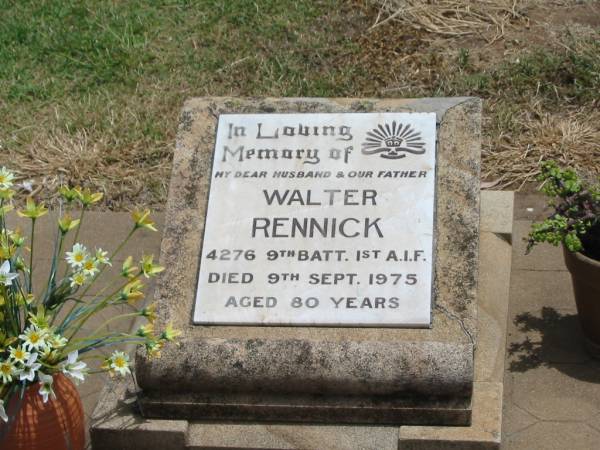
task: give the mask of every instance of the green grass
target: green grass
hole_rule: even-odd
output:
[[[327,96],[346,95],[351,89],[355,71],[325,63],[336,53],[357,51],[356,46],[346,34],[342,0],[302,0],[285,2],[277,0],[175,0],[149,1],[0,0],[0,113],[5,119],[0,122],[0,143],[27,172],[22,174],[40,179],[46,174],[56,174],[61,180],[75,184],[98,184],[106,191],[109,206],[119,207],[128,201],[158,203],[164,200],[178,112],[185,97],[206,95],[281,96]],[[139,177],[140,170],[146,172],[150,177]],[[97,157],[83,157],[94,150]]]
[[[573,41],[573,48],[565,48],[559,51],[540,47],[535,48],[530,52],[525,52],[513,61],[503,63],[497,67],[491,67],[481,70],[477,70],[467,65],[464,52],[460,52],[457,64],[462,73],[456,72],[448,83],[448,90],[487,97],[500,96],[512,99],[537,95],[546,100],[561,103],[578,103],[592,101],[597,98],[600,91],[600,41],[595,39]]]

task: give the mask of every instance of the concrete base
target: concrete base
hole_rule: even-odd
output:
[[[372,424],[384,425],[405,424],[426,425],[444,423],[450,425],[463,425],[471,422],[471,398],[411,399],[401,399],[382,397],[378,398],[354,396],[342,396],[338,397],[313,395],[225,394],[214,394],[207,396],[197,394],[172,396],[154,396],[150,398],[141,393],[138,397],[138,404],[143,416],[147,418],[173,418],[205,420],[253,421],[303,423]]]
[[[475,380],[473,394],[471,426],[409,426],[339,425],[229,423],[224,421],[202,422],[182,420],[144,419],[137,410],[136,395],[131,380],[124,381],[112,380],[105,388],[94,413],[91,434],[93,450],[100,450],[231,449],[302,449],[363,450],[424,450],[439,449],[484,450],[500,448],[502,413],[502,396],[511,257],[510,231],[505,217],[512,217],[513,196],[511,192],[484,192],[481,196],[481,218],[478,314],[478,346],[475,352]]]

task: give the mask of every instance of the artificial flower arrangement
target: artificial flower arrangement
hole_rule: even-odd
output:
[[[134,212],[132,229],[125,239],[110,255],[101,248],[91,249],[78,242],[79,232],[87,209],[102,198],[102,193],[94,193],[87,189],[62,187],[60,191],[61,204],[51,266],[45,283],[40,292],[34,292],[33,278],[41,275],[33,271],[36,220],[49,212],[43,203],[37,203],[31,198],[27,198],[25,207],[15,213],[31,220],[31,232],[27,239],[18,229],[8,230],[6,218],[13,208],[15,174],[0,166],[0,418],[7,423],[17,415],[19,400],[23,398],[25,390],[34,386],[45,403],[54,399],[53,382],[55,374],[62,373],[77,382],[85,379],[86,375],[101,372],[122,375],[130,373],[128,354],[115,349],[109,357],[92,352],[100,348],[122,344],[139,344],[145,346],[149,356],[157,356],[166,342],[175,340],[178,334],[170,325],[160,332],[154,332],[153,325],[156,315],[154,305],[139,307],[138,304],[144,296],[142,279],[156,276],[163,268],[155,264],[152,256],[143,256],[138,266],[134,265],[132,257],[127,258],[121,268],[119,281],[95,295],[86,297],[94,283],[104,271],[110,270],[114,259],[136,232],[141,229],[156,230],[147,210]],[[114,305],[127,305],[131,311],[121,315],[113,316],[88,335],[82,333],[82,328],[96,313]],[[144,318],[146,323],[131,333],[110,331],[106,325],[116,320],[136,316]],[[99,359],[100,363],[94,371],[87,365],[91,359]],[[70,215],[76,210],[80,210],[78,219]]]

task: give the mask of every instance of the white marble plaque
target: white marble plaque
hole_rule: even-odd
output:
[[[431,321],[435,171],[436,117],[434,113],[342,113],[333,114],[227,114],[219,117],[194,316],[195,324],[366,326],[428,327]]]

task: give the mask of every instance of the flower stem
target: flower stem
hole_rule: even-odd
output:
[[[34,247],[35,229],[36,219],[32,218],[31,236],[30,240],[31,244],[30,252],[29,275],[28,295],[29,294],[31,294],[33,290],[33,263]]]

